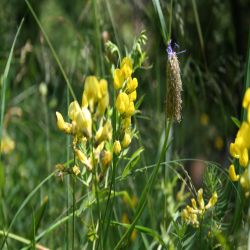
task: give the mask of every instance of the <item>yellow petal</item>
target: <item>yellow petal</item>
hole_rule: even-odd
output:
[[[249,108],[248,107],[250,103],[250,88],[248,88],[245,93],[243,100],[242,106],[245,108]]]
[[[248,154],[248,149],[246,148],[244,148],[241,153],[240,155],[239,162],[241,166],[246,167],[247,167],[249,159]]]
[[[232,181],[234,181],[234,182],[239,180],[239,175],[236,175],[235,168],[233,164],[231,164],[229,168],[229,176]]]
[[[116,100],[116,108],[120,114],[123,114],[129,107],[129,98],[127,94],[123,92],[121,92],[118,96]]]
[[[122,71],[119,69],[115,69],[114,72],[114,88],[117,90],[121,88],[124,82],[124,77]]]
[[[114,143],[113,148],[113,152],[117,155],[119,155],[121,151],[121,146],[120,141],[116,140]]]
[[[131,142],[131,137],[129,133],[127,132],[125,132],[122,142],[122,146],[125,148],[128,147]]]

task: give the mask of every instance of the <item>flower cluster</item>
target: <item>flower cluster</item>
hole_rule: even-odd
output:
[[[186,208],[183,209],[182,213],[182,217],[188,225],[189,224],[190,224],[195,227],[199,227],[200,221],[203,218],[206,211],[211,208],[214,207],[217,202],[218,197],[216,192],[214,192],[212,196],[209,200],[209,201],[206,206],[203,197],[203,189],[199,189],[197,195],[197,203],[196,201],[193,197],[191,200],[192,206],[187,205]],[[197,204],[198,201],[198,206]]]
[[[68,110],[68,116],[71,122],[65,122],[63,116],[58,112],[56,112],[57,122],[58,129],[73,136],[73,149],[76,160],[71,172],[77,175],[81,173],[79,166],[82,164],[88,171],[96,173],[98,182],[103,178],[113,158],[113,153],[119,155],[123,149],[127,148],[131,142],[132,138],[131,127],[131,117],[135,111],[134,102],[136,98],[136,90],[138,83],[136,78],[132,79],[132,60],[126,56],[122,61],[120,69],[114,69],[114,88],[119,91],[116,97],[115,107],[119,114],[116,123],[116,135],[114,139],[111,119],[112,113],[115,109],[109,103],[109,98],[108,85],[107,81],[103,79],[99,80],[94,76],[88,76],[85,81],[81,105],[76,100],[70,103]]]
[[[120,67],[114,70],[114,87],[118,92],[115,104],[116,109],[118,112],[120,121],[119,123],[120,135],[118,135],[118,139],[115,143],[115,148],[120,149],[115,151],[117,154],[122,147],[125,148],[131,143],[132,136],[131,127],[131,117],[135,112],[135,107],[134,102],[137,98],[137,94],[136,90],[138,86],[137,78],[132,78],[132,74],[133,70],[132,63],[131,59],[129,57],[125,57],[122,61]]]
[[[236,138],[234,142],[230,144],[230,153],[233,158],[238,159],[239,163],[240,166],[244,168],[244,172],[240,175],[236,174],[234,164],[231,164],[229,168],[229,175],[231,180],[234,181],[238,181],[240,180],[241,185],[244,189],[246,192],[246,196],[249,196],[250,185],[248,175],[249,156],[250,142],[250,88],[248,88],[244,96],[242,104],[243,108],[247,110],[247,120],[242,122],[242,123],[237,133]]]

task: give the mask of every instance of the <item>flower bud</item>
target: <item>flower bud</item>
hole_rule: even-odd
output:
[[[113,76],[114,80],[114,88],[117,90],[121,88],[122,88],[123,82],[124,84],[124,79],[123,72],[119,69],[115,69],[114,72],[114,78]]]
[[[229,168],[229,175],[230,179],[234,182],[239,180],[239,175],[236,175],[235,168],[233,164],[231,164]]]
[[[113,148],[113,152],[117,155],[119,155],[121,151],[121,146],[120,141],[116,140],[114,143]]]
[[[120,114],[123,114],[129,107],[129,98],[127,94],[123,92],[121,92],[118,96],[116,100],[116,105],[115,103],[116,108]]]
[[[127,132],[125,132],[122,142],[122,147],[124,148],[128,147],[131,142],[131,137],[129,133]]]
[[[104,151],[104,152],[101,159],[102,164],[105,168],[108,167],[109,163],[110,164],[112,160],[112,153],[109,151]]]
[[[137,78],[133,78],[132,80],[131,76],[128,80],[126,87],[126,91],[128,94],[134,92],[138,86],[138,82]]]

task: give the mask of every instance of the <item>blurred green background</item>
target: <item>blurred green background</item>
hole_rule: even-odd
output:
[[[247,53],[250,16],[249,0],[232,0],[228,1],[210,0],[189,1],[173,0],[172,12],[170,2],[162,0],[161,5],[167,28],[169,25],[169,18],[172,13],[171,37],[178,45],[176,52],[186,50],[179,55],[183,86],[183,117],[180,124],[174,124],[173,135],[172,158],[199,158],[218,162],[227,167],[228,161],[228,146],[234,136],[237,128],[230,118],[231,116],[240,117],[241,103],[243,94],[245,65]],[[67,138],[58,131],[56,125],[55,112],[59,111],[66,115],[67,109],[67,87],[57,64],[38,26],[24,1],[16,0],[0,0],[0,69],[3,73],[17,28],[24,17],[24,23],[17,41],[8,79],[5,116],[10,116],[4,131],[15,141],[15,149],[9,154],[1,155],[6,175],[0,217],[0,225],[6,225],[12,217],[22,201],[42,179],[54,170],[57,163],[66,161],[66,152]],[[61,0],[42,0],[30,2],[55,49],[77,96],[80,100],[85,77],[92,74],[107,78],[111,87],[112,82],[108,60],[109,56],[105,48],[105,43],[110,40],[118,45],[123,55],[131,49],[135,38],[145,29],[148,40],[145,49],[147,57],[144,67],[136,71],[136,76],[139,80],[138,97],[144,96],[144,101],[140,108],[141,114],[138,120],[142,143],[145,148],[144,163],[150,164],[155,162],[164,125],[165,109],[166,69],[167,54],[159,18],[153,2],[148,0],[113,1],[105,0],[77,0],[73,1]],[[39,209],[41,201],[49,194],[49,209],[43,222],[44,227],[60,216],[65,206],[66,185],[58,178],[54,178],[49,185],[42,188],[39,196],[35,197],[29,205],[30,209],[21,213],[13,230],[28,238],[32,217],[32,211]],[[61,227],[57,232],[60,235],[54,238],[53,246],[60,246],[65,228]],[[47,86],[47,94],[44,96],[40,86]],[[84,218],[80,218],[79,226],[84,223]],[[83,242],[85,236],[77,235]],[[129,190],[134,190],[131,184]]]

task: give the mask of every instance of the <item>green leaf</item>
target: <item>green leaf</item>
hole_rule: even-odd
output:
[[[135,166],[138,161],[140,157],[140,155],[143,151],[144,150],[142,147],[140,148],[134,152],[134,153],[131,157],[129,161],[124,169],[124,170],[121,176],[123,177],[121,178],[124,178],[129,175]]]
[[[231,119],[238,128],[240,128],[241,124],[240,120],[235,117],[232,116]]]

